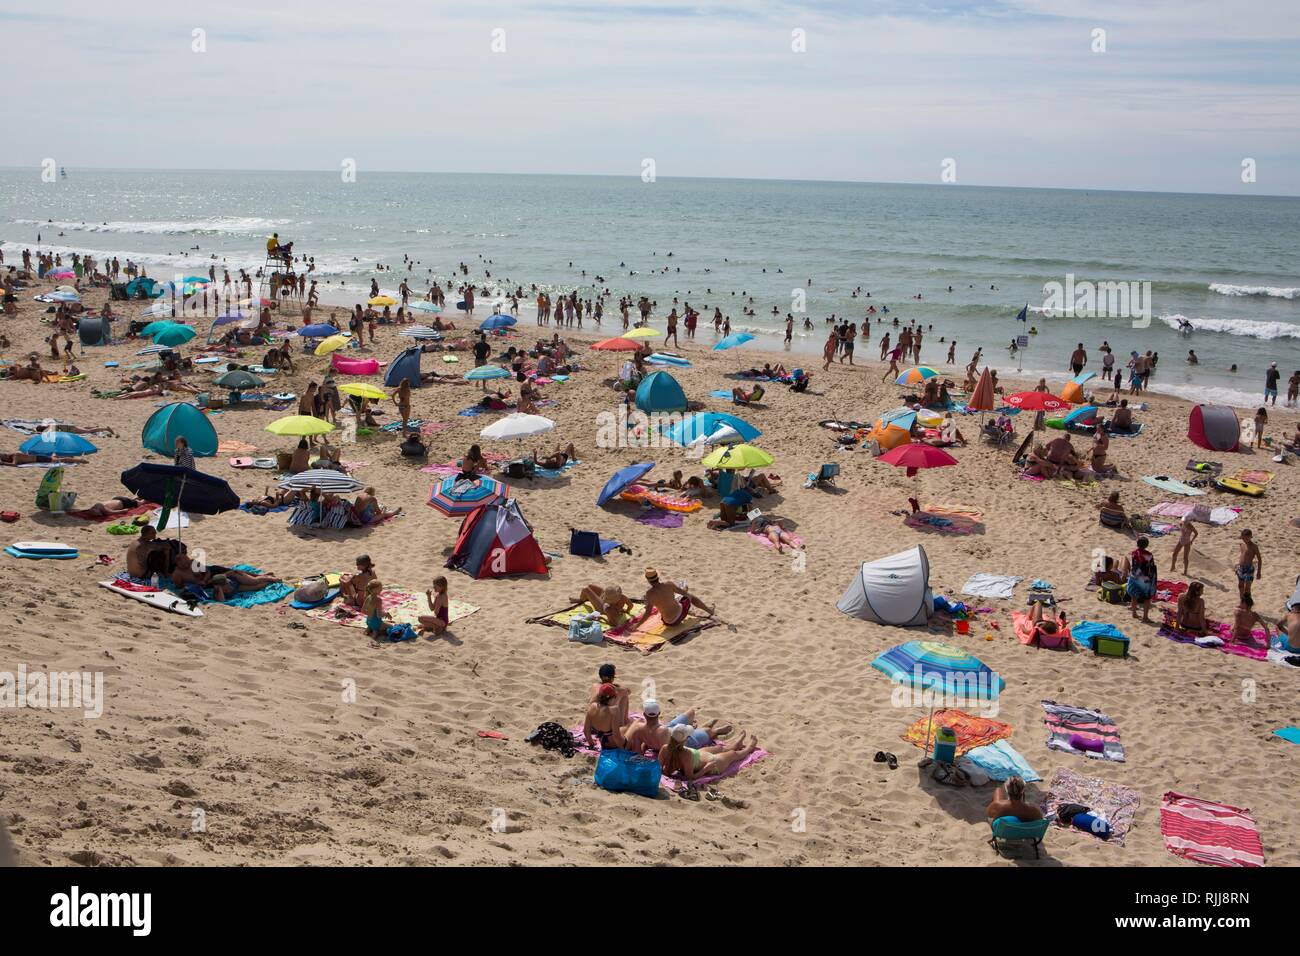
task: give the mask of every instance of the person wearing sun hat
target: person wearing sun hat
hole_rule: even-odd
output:
[[[661,581],[657,569],[648,566],[645,570],[647,589],[644,599],[644,610],[626,625],[626,632],[631,633],[655,610],[659,611],[663,623],[670,626],[681,622],[697,607],[707,616],[712,617],[716,611],[695,595],[689,594],[686,587],[677,583]]]

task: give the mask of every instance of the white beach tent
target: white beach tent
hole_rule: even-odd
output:
[[[837,608],[844,613],[867,620],[889,625],[910,626],[926,624],[933,611],[933,597],[928,584],[929,564],[923,548],[919,545],[905,551],[862,564],[837,604]]]

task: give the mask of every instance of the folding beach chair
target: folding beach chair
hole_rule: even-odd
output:
[[[810,488],[822,485],[824,483],[834,485],[835,483],[834,479],[840,472],[839,463],[826,463],[821,465],[817,472],[808,474],[805,486]]]
[[[1029,842],[1033,847],[1035,859],[1039,858],[1039,849],[1050,825],[1050,820],[1045,819],[1029,822],[1024,822],[1013,816],[1003,816],[990,821],[992,835],[989,842],[1000,856],[1005,856],[1006,845],[1012,842]]]

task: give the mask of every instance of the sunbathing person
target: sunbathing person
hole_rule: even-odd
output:
[[[704,612],[704,616],[713,617],[714,610],[697,597],[688,594],[688,589],[676,583],[661,581],[657,570],[648,566],[644,572],[648,587],[643,600],[645,606],[643,611],[629,622],[627,629],[629,633],[634,630],[656,610],[659,612],[664,625],[673,625],[681,622],[697,607]]]
[[[1204,586],[1202,582],[1192,582],[1188,590],[1179,597],[1175,619],[1175,628],[1199,635],[1205,635],[1209,633],[1203,592]]]
[[[268,510],[276,507],[292,505],[302,497],[303,492],[299,490],[284,489],[276,488],[273,492],[269,487],[264,490],[264,495],[258,498],[250,499],[242,504],[251,511],[264,513]]]
[[[427,457],[428,450],[426,445],[423,442],[418,432],[410,432],[404,439],[399,446],[399,452],[403,457],[422,458]]]
[[[657,490],[667,489],[674,490],[684,490],[685,485],[682,470],[674,470],[670,479],[666,480],[656,480],[652,486]]]
[[[765,391],[762,385],[758,384],[751,391],[747,392],[740,386],[734,387],[732,391],[733,404],[747,405],[758,402],[763,398]]]
[[[364,600],[366,588],[370,581],[377,579],[375,567],[369,556],[364,554],[357,557],[355,562],[357,570],[355,574],[343,575],[340,581],[340,595],[345,603],[359,609]]]
[[[1105,501],[1099,503],[1099,520],[1102,525],[1118,530],[1131,526],[1127,514],[1120,503],[1120,497],[1119,492],[1111,492]]]
[[[177,555],[175,568],[172,573],[173,584],[179,587],[192,584],[199,587],[212,588],[215,601],[222,602],[243,590],[254,591],[281,581],[278,577],[271,575],[256,575],[243,571],[216,565],[210,566],[201,571],[195,569],[190,555],[182,553]]]
[[[744,760],[758,748],[757,742],[751,733],[749,746],[745,745],[746,733],[742,731],[735,744],[715,744],[700,748],[689,746],[688,741],[693,728],[680,723],[671,730],[669,740],[659,753],[659,760],[663,772],[670,776],[678,774],[688,782],[704,776],[715,776],[723,773],[735,764]]]
[[[57,423],[48,425],[41,425],[36,428],[36,433],[39,434],[47,431],[60,432],[82,435],[106,435],[110,437],[117,437],[117,433],[109,426],[92,426],[84,427],[69,423]]]
[[[576,603],[589,603],[596,612],[602,614],[612,626],[616,626],[632,612],[634,605],[632,601],[626,597],[618,586],[614,585],[603,588],[598,585],[593,584],[582,588]]]
[[[624,746],[622,723],[626,713],[620,702],[618,691],[612,684],[602,684],[598,690],[597,699],[589,704],[585,715],[582,734],[588,747],[593,748],[598,739],[601,750],[620,749]]]
[[[520,413],[535,414],[538,409],[537,402],[541,401],[543,397],[541,390],[531,380],[525,380],[520,386],[519,398],[517,408]]]
[[[693,476],[686,480],[685,484],[681,490],[684,497],[701,499],[713,495],[713,489],[708,486],[700,476]]]
[[[1030,822],[1043,819],[1042,809],[1025,801],[1026,782],[1019,776],[1010,776],[1004,786],[999,786],[986,809],[986,817],[991,820],[1006,816],[1011,816],[1022,822]]]
[[[666,724],[661,722],[661,708],[658,700],[646,699],[643,705],[643,718],[633,720],[624,729],[625,748],[637,754],[649,751],[657,754],[668,744],[673,727],[682,726],[693,727],[687,736],[686,745],[697,749],[713,745],[730,734],[732,730],[730,723],[719,726],[717,719],[702,727],[694,727],[696,718],[694,708],[678,715]]]
[[[1270,638],[1269,624],[1257,613],[1253,609],[1253,598],[1249,593],[1245,593],[1240,596],[1240,603],[1234,614],[1231,636],[1233,642],[1254,647],[1268,647]],[[1264,630],[1264,639],[1262,643],[1256,640],[1252,634],[1256,623]]]
[[[25,464],[46,463],[50,462],[49,456],[39,456],[30,454],[23,452],[12,452],[10,453],[0,453],[0,465],[7,466],[16,466]]]
[[[1131,432],[1133,428],[1132,417],[1132,411],[1128,406],[1128,399],[1122,399],[1119,406],[1112,417],[1109,424],[1109,430],[1115,432]]]
[[[126,573],[137,580],[142,581],[149,576],[149,557],[164,546],[158,539],[158,533],[152,525],[146,524],[140,531],[140,536],[126,547]]]
[[[1094,441],[1091,452],[1091,470],[1099,475],[1108,475],[1116,472],[1115,467],[1107,463],[1107,453],[1109,445],[1109,438],[1104,426],[1098,425],[1094,432]]]
[[[577,461],[577,452],[574,444],[571,442],[566,446],[544,457],[539,457],[537,450],[532,454],[532,460],[535,466],[550,470],[559,470],[571,461]]]
[[[384,509],[377,500],[374,487],[366,487],[363,492],[357,495],[352,507],[352,517],[357,525],[363,527],[379,523],[401,514],[403,510],[399,507],[395,512]]]
[[[779,476],[763,474],[751,469],[741,481],[739,487],[749,492],[755,496],[760,496],[764,493],[774,493],[780,483]]]
[[[1047,460],[1057,467],[1058,471],[1064,470],[1071,471],[1078,461],[1078,457],[1068,435],[1063,435],[1050,441],[1046,447]]]
[[[1028,462],[1022,473],[1028,476],[1050,479],[1056,476],[1057,466],[1048,460],[1046,448],[1041,444],[1035,444],[1028,455]]]
[[[771,541],[775,546],[779,554],[784,554],[787,548],[793,551],[798,550],[803,547],[791,532],[789,520],[774,515],[766,514],[753,519],[750,523],[749,528],[750,533],[764,537]]]
[[[15,366],[9,370],[8,376],[10,380],[29,380],[39,384],[43,382],[45,372],[36,353],[30,353],[27,365]]]
[[[126,496],[118,496],[95,504],[83,510],[94,517],[105,517],[133,510],[143,503],[138,499]]]
[[[1029,621],[1033,624],[1035,641],[1041,634],[1051,637],[1066,630],[1067,626],[1067,618],[1064,612],[1059,611],[1055,619],[1045,616],[1045,604],[1041,601],[1035,600],[1032,604],[1028,616]]]
[[[1294,654],[1300,654],[1300,576],[1296,582],[1297,588],[1284,604],[1284,617],[1279,629],[1279,636],[1282,650]]]

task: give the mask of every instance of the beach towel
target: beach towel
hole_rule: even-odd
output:
[[[1125,762],[1125,752],[1120,740],[1118,727],[1111,718],[1099,711],[1059,704],[1050,700],[1043,700],[1044,721],[1049,730],[1048,749],[1116,762]],[[1086,740],[1102,742],[1103,750],[1095,751],[1075,746],[1071,741],[1071,736]]]
[[[1269,655],[1263,630],[1257,628],[1252,631],[1252,638],[1262,645],[1257,647],[1233,642],[1231,624],[1207,619],[1208,636],[1198,635],[1177,629],[1174,625],[1175,614],[1167,608],[1164,612],[1165,621],[1158,631],[1159,635],[1182,644],[1191,644],[1199,647],[1215,649],[1225,653],[1257,660],[1268,660]]]
[[[420,614],[430,614],[424,594],[400,588],[386,588],[380,592],[381,613],[391,615],[391,624],[408,624],[417,627]],[[304,612],[310,617],[329,621],[349,627],[365,629],[365,616],[359,609],[340,602],[310,609]],[[448,600],[449,623],[453,623],[476,612],[480,608],[462,601]]]
[[[219,441],[216,454],[226,456],[245,456],[250,455],[257,451],[257,446],[237,439],[225,439]]]
[[[983,525],[975,518],[966,513],[957,512],[931,506],[927,506],[920,511],[911,513],[904,518],[904,524],[921,531],[963,535],[982,533]]]
[[[728,389],[718,389],[710,392],[710,397],[721,398],[725,398],[729,399],[733,397],[733,392]]]
[[[1160,826],[1166,848],[1174,855],[1202,864],[1224,867],[1261,867],[1265,864],[1262,845],[1256,823],[1247,809],[1214,802],[1170,791],[1164,794],[1160,810]]]
[[[978,572],[970,577],[963,586],[962,593],[988,598],[1011,598],[1015,587],[1024,577],[1018,576],[997,575],[983,572]]]
[[[747,531],[747,536],[751,539],[759,543],[769,550],[774,550],[777,546],[771,539],[765,535],[757,534],[751,531]],[[786,544],[785,547],[789,547],[802,548],[804,544],[803,540],[797,535],[787,532],[790,538],[794,541],[794,545]]]
[[[1058,629],[1053,641],[1053,635],[1043,635],[1031,620],[1027,612],[1013,611],[1012,616],[1014,633],[1021,644],[1025,645],[1046,646],[1053,649],[1060,647],[1066,650],[1072,650],[1072,628],[1067,626],[1062,630]],[[1043,639],[1047,639],[1047,645],[1043,644]]]
[[[1120,639],[1128,639],[1119,628],[1111,624],[1082,620],[1074,623],[1070,628],[1072,638],[1082,649],[1093,650],[1096,637],[1108,637]]]
[[[84,510],[68,511],[68,515],[84,520],[98,523],[113,522],[149,512],[159,508],[158,504],[143,502],[134,508],[104,516],[96,515]]]
[[[200,603],[221,603],[229,607],[246,608],[280,601],[295,590],[290,586],[283,583],[270,584],[254,591],[241,591],[222,602],[216,602],[212,588],[200,588],[195,585],[176,586],[169,577],[160,577],[158,586],[186,598],[193,598],[199,590],[204,594]],[[262,569],[246,564],[233,565],[231,569],[254,574],[262,574]],[[116,576],[118,579],[141,583],[123,572]]]
[[[1024,757],[1012,747],[1006,739],[1000,739],[992,744],[976,747],[968,751],[958,762],[959,767],[963,761],[968,761],[986,773],[992,781],[1003,782],[1013,776],[1019,776],[1027,782],[1041,781],[1041,777],[1028,763]]]
[[[957,735],[956,755],[962,756],[974,748],[990,745],[1010,736],[1012,732],[1011,725],[990,719],[968,714],[956,708],[939,708],[933,712],[933,726],[929,716],[920,718],[902,734],[902,739],[925,750],[927,737],[933,749],[935,733],[942,727],[951,727]]]
[[[628,632],[626,622],[617,626],[610,626],[608,618],[602,615],[601,621],[607,641],[647,653],[660,649],[664,644],[678,641],[691,634],[716,626],[720,622],[711,618],[701,618],[688,614],[685,619],[671,626],[665,626],[656,610],[632,632]],[[594,614],[596,609],[586,602],[566,607],[540,616],[527,619],[524,623],[529,623],[560,627],[567,631],[570,619],[579,614]],[[632,615],[636,617],[644,608],[644,603],[634,602]]]
[[[39,420],[7,419],[0,422],[5,427],[25,435],[31,436],[37,434],[39,430],[46,427],[52,421],[56,428],[72,423],[55,420]]]
[[[639,523],[653,527],[668,529],[681,527],[685,521],[682,513],[666,511],[656,508],[641,511],[634,520]]]
[[[1183,593],[1187,591],[1189,587],[1188,582],[1158,580],[1154,597],[1154,601],[1176,604]]]
[[[1149,476],[1142,476],[1142,481],[1152,486],[1168,492],[1185,496],[1202,496],[1208,493],[1204,490],[1196,488],[1166,476]]]
[[[1140,796],[1136,790],[1096,778],[1084,776],[1066,768],[1058,768],[1054,774],[1042,807],[1044,813],[1056,827],[1086,834],[1095,839],[1102,839],[1089,831],[1072,828],[1060,823],[1056,816],[1057,809],[1063,805],[1076,804],[1087,807],[1089,812],[1104,819],[1110,826],[1111,836],[1103,842],[1122,846],[1126,835],[1132,826],[1140,803]]]
[[[1191,516],[1193,520],[1205,522],[1217,526],[1226,525],[1240,516],[1242,509],[1238,507],[1217,507],[1209,511],[1208,517],[1201,517],[1205,513],[1197,511],[1198,506],[1188,502],[1162,502],[1147,510],[1149,515],[1169,518],[1180,519]]]
[[[1290,743],[1300,745],[1300,727],[1290,726],[1274,730],[1272,734]]]
[[[565,473],[581,463],[581,460],[573,459],[568,461],[558,469],[545,468],[538,466],[534,468],[534,476],[551,480],[557,479],[563,476]]]

